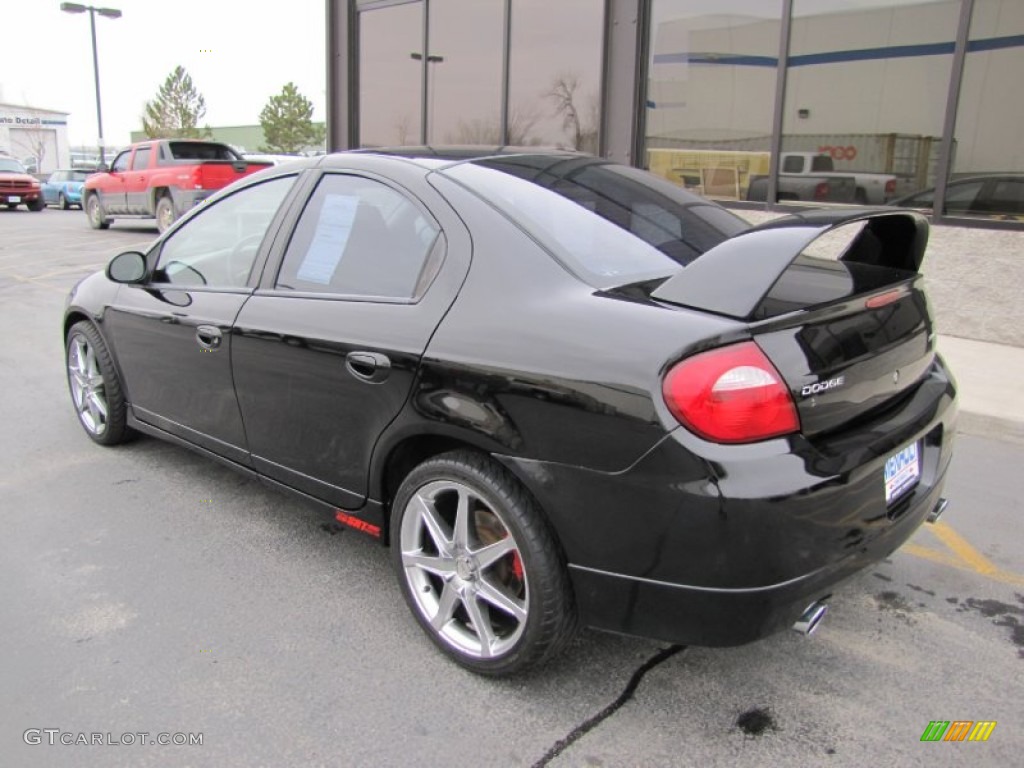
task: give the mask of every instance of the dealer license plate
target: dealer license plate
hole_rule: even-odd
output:
[[[21,201],[21,197],[19,196],[8,196],[7,201],[12,204],[20,203]]]
[[[918,483],[920,476],[920,442],[915,442],[887,459],[884,472],[886,504],[891,504],[909,491]]]

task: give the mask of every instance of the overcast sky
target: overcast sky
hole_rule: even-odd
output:
[[[103,118],[108,146],[128,144],[130,131],[140,129],[142,109],[176,65],[184,66],[205,98],[208,111],[203,122],[215,126],[257,124],[262,106],[290,80],[314,105],[314,119],[325,119],[325,0],[289,0],[285,3],[257,3],[238,0],[112,0],[93,4],[120,9],[124,16],[115,20],[96,16]],[[68,134],[72,145],[96,143],[97,135],[93,70],[88,14],[61,13],[59,0],[0,0],[0,26],[3,30],[0,46],[0,103],[26,105],[68,112]]]

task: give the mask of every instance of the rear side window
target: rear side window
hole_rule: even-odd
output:
[[[709,249],[747,228],[747,224],[723,209],[643,171],[585,157],[538,155],[484,160],[461,164],[442,171],[482,196],[546,247],[567,269],[591,285],[604,289],[671,275]]]
[[[367,178],[340,174],[328,174],[321,179],[302,214],[286,251],[276,285],[278,289],[354,296],[408,299],[422,294],[436,270],[440,256],[439,229],[432,219],[403,194],[384,184]]]
[[[783,159],[782,173],[800,173],[803,169],[803,158],[800,156],[788,156]]]

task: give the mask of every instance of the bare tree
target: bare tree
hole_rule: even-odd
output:
[[[500,117],[488,119],[459,120],[456,130],[445,135],[445,141],[452,144],[481,145],[502,145]],[[538,145],[540,140],[530,134],[537,120],[536,113],[517,105],[510,107],[508,118],[508,135],[506,144],[510,146],[521,146]]]
[[[410,139],[412,118],[409,113],[404,113],[395,121],[395,127],[398,138],[398,145],[403,146],[409,144]]]
[[[551,87],[543,96],[553,102],[555,115],[561,117],[563,130],[568,133],[571,146],[577,150],[597,152],[597,135],[598,113],[596,100],[591,97],[586,116],[582,114],[578,103],[581,96],[578,92],[580,88],[579,76],[572,72],[565,72],[556,76]]]
[[[18,153],[23,152],[35,159],[36,164],[35,173],[41,173],[48,148],[56,143],[55,130],[43,127],[40,118],[36,118],[36,122],[27,125],[22,124],[13,143]]]

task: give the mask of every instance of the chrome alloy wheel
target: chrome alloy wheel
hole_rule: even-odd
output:
[[[527,582],[519,549],[512,535],[491,504],[482,494],[463,484],[447,480],[439,480],[425,484],[410,497],[404,512],[399,543],[405,578],[417,608],[436,634],[455,650],[472,658],[487,659],[502,655],[514,647],[524,631],[529,609]]]
[[[81,422],[90,433],[97,436],[103,435],[107,427],[108,408],[105,396],[104,381],[97,362],[95,351],[84,335],[75,335],[70,341],[67,358],[68,375],[73,402]]]

